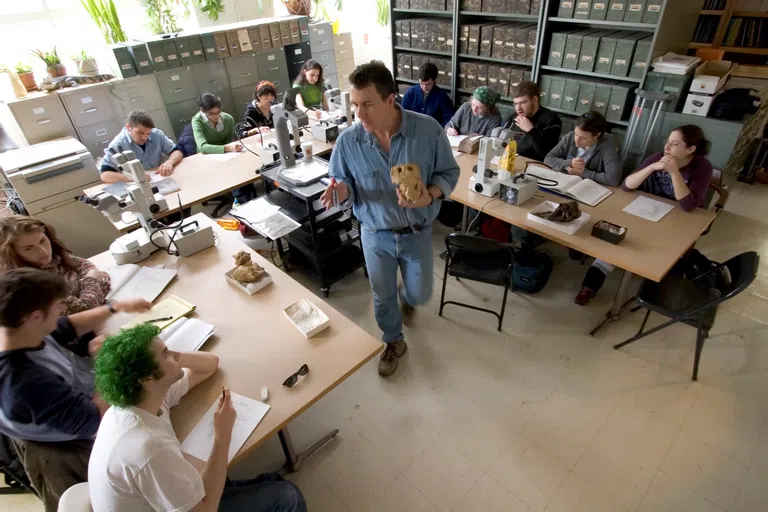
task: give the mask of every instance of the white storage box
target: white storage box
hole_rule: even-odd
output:
[[[707,61],[696,68],[693,80],[690,89],[690,93],[703,94],[714,94],[721,89],[728,79],[731,73],[732,67],[732,62],[728,61]]]
[[[283,310],[284,316],[307,338],[311,337],[330,326],[330,319],[320,309],[307,299],[301,299]]]
[[[573,235],[590,220],[590,215],[582,211],[581,215],[579,218],[569,222],[553,222],[540,217],[534,214],[549,211],[554,211],[560,204],[550,201],[543,201],[541,204],[529,211],[526,218],[530,221],[542,224],[554,229]]]
[[[707,116],[712,103],[716,96],[712,95],[688,94],[683,109],[683,113],[699,116]]]
[[[247,294],[252,295],[254,294],[272,282],[271,276],[267,273],[259,280],[257,282],[244,285],[232,277],[235,267],[225,274],[225,277],[228,282]]]

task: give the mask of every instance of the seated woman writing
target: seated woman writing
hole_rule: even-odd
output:
[[[692,125],[684,125],[673,130],[665,142],[663,153],[657,153],[648,157],[641,163],[640,168],[625,179],[622,188],[626,190],[638,190],[665,198],[676,200],[680,207],[687,212],[704,205],[704,200],[713,172],[712,166],[706,157],[710,144],[699,127]],[[602,286],[608,273],[612,271],[614,267],[606,262],[597,259],[589,269],[583,281],[581,290],[575,298],[575,303],[583,306],[588,304]]]
[[[325,81],[323,75],[323,68],[321,64],[310,58],[302,67],[292,87],[300,89],[300,94],[297,95],[296,100],[297,106],[303,111],[316,108],[328,111],[328,104],[324,92]],[[318,110],[307,112],[310,117],[313,116],[319,120],[322,116],[322,112]]]
[[[272,82],[264,80],[256,85],[254,92],[254,100],[247,105],[243,120],[239,125],[238,134],[241,138],[257,134],[259,131],[264,132],[268,132],[270,128],[274,127],[271,108],[277,96],[276,88]]]
[[[12,216],[0,220],[0,269],[4,272],[17,268],[28,267],[35,268],[62,276],[66,280],[68,287],[68,295],[66,299],[64,315],[70,315],[104,305],[111,287],[109,275],[97,269],[90,261],[73,255],[57,237],[53,227],[34,218],[23,216]]]
[[[554,170],[592,180],[603,185],[612,186],[617,186],[621,183],[622,173],[622,165],[613,140],[609,135],[605,134],[606,122],[602,114],[594,111],[590,111],[580,116],[576,121],[574,131],[564,136],[555,148],[545,157],[544,162]]]

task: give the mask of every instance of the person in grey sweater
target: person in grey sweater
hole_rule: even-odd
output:
[[[499,96],[498,92],[484,86],[476,88],[471,99],[462,105],[446,125],[446,131],[448,135],[467,135],[474,133],[489,137],[493,129],[502,125],[502,118],[496,106]]]
[[[550,151],[544,159],[544,163],[557,171],[579,176],[585,179],[590,179],[600,184],[610,186],[618,186],[622,180],[622,165],[613,139],[605,133],[606,123],[605,119],[599,112],[591,111],[579,117],[576,121],[574,131],[565,135],[560,141],[557,146]]]

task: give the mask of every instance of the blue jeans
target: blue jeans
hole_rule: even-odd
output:
[[[396,234],[391,231],[372,231],[362,228],[362,244],[370,282],[373,289],[375,317],[379,328],[383,331],[382,340],[387,343],[405,339],[402,332],[402,318],[398,303],[398,289],[397,270],[400,269],[404,285],[400,299],[410,306],[418,306],[427,302],[432,294],[433,276],[433,266],[431,232],[431,226],[415,233]]]
[[[306,512],[307,508],[302,494],[294,484],[285,480],[279,475],[275,473],[261,475],[254,479],[241,481],[227,482],[220,502],[219,511],[224,512]]]

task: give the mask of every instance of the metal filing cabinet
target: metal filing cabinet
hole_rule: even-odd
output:
[[[336,62],[335,55],[334,51],[329,51],[320,52],[316,53],[313,53],[314,59],[323,66],[323,74],[326,79],[331,75],[335,75],[337,72],[337,67]]]
[[[176,137],[172,126],[165,108],[161,108],[157,110],[149,111],[148,113],[154,122],[156,128],[163,132],[167,136],[175,141]]]
[[[231,58],[225,60],[226,69],[230,85],[233,90],[243,86],[257,83],[259,80],[259,73],[256,56],[252,54],[248,54],[238,57]]]
[[[352,37],[351,33],[342,33],[333,35],[335,52],[336,66],[336,82],[333,86],[346,90],[350,87],[349,76],[355,69],[354,58],[354,52],[352,42]]]
[[[317,53],[330,50],[334,50],[333,37],[331,24],[327,22],[309,24],[310,45],[313,52]]]
[[[58,94],[48,94],[17,101],[8,102],[9,109],[18,123],[25,138],[30,145],[56,138],[68,136],[77,137],[76,132]]]
[[[259,73],[258,77],[262,80],[268,80],[274,83],[278,93],[279,94],[291,87],[288,75],[287,66],[284,53],[282,49],[278,49],[260,53],[256,55],[257,62]]]
[[[204,93],[210,93],[219,98],[222,104],[222,111],[231,112],[233,107],[232,96],[225,66],[223,62],[214,62],[206,63],[190,67],[192,73],[194,78],[196,91],[198,97]]]
[[[104,83],[87,86],[83,86],[70,90],[66,90],[59,93],[72,121],[76,128],[83,127],[113,119],[116,117],[111,103],[108,84]]]
[[[190,65],[202,63],[206,61],[206,58],[201,38],[199,35],[193,35],[189,36],[180,36],[174,39],[175,41],[180,59],[182,65]]]
[[[300,42],[295,44],[289,44],[284,46],[284,50],[288,72],[289,79],[292,83],[299,74],[302,67],[306,62],[312,58],[312,54],[310,48],[310,43],[306,42]],[[324,70],[324,75],[328,74]],[[335,72],[335,65],[334,67],[334,74]]]
[[[194,77],[191,71],[187,68],[182,68],[156,73],[155,76],[160,92],[166,105],[192,99],[196,100],[198,95],[196,90]]]
[[[354,61],[345,61],[336,63],[337,69],[337,75],[341,90],[347,90],[350,86],[349,77],[354,70],[355,66]]]
[[[166,105],[166,109],[172,130],[172,133],[175,133],[177,138],[181,133],[184,127],[191,122],[192,117],[199,111],[196,98]]]
[[[154,78],[154,76],[139,76],[130,79],[124,80],[109,84],[110,97],[116,118],[121,119],[125,119],[130,111],[137,109],[141,109],[149,112],[164,108],[163,100]]]
[[[232,88],[232,93],[234,105],[234,111],[230,113],[237,118],[235,119],[240,121],[244,117],[247,106],[254,98],[253,98],[255,90],[255,84],[249,84],[236,88]]]
[[[92,156],[96,159],[104,156],[104,153],[110,143],[121,131],[125,123],[115,119],[110,120],[84,127],[77,128],[82,143],[88,149]]]

